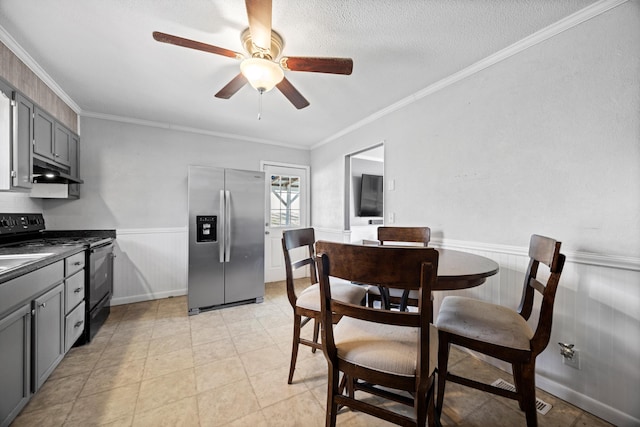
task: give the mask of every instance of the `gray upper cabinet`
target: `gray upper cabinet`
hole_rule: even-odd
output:
[[[73,177],[78,178],[80,177],[79,164],[79,137],[71,132],[69,142],[69,157],[70,175]]]
[[[71,136],[71,132],[66,128],[57,122],[55,125],[54,139],[53,150],[53,158],[55,162],[62,164],[66,166],[70,166],[70,154]]]
[[[70,147],[72,143],[72,132],[64,126],[58,122],[50,115],[36,106],[34,120],[34,140],[33,151],[35,155],[45,158],[65,167],[70,167],[70,162],[71,158]]]
[[[55,193],[49,193],[45,182],[36,180],[39,184],[34,184],[34,178],[51,171],[61,177],[54,183],[68,183],[68,198],[78,198],[80,194],[81,177],[79,163],[80,137],[6,82],[0,78],[0,191],[30,191],[31,198],[46,197],[65,198]]]
[[[32,187],[32,155],[31,151],[33,132],[33,112],[34,104],[16,92],[9,86],[0,81],[0,190],[13,190],[28,189]]]
[[[32,187],[32,171],[33,167],[32,154],[34,104],[18,92],[14,92],[13,139],[13,160],[12,183],[14,188],[19,188],[28,189]]]
[[[34,123],[34,138],[33,151],[34,155],[38,155],[50,160],[55,160],[54,155],[54,147],[55,121],[52,116],[36,106],[35,108]]]

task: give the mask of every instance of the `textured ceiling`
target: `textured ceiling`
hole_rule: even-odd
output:
[[[212,96],[239,72],[239,62],[230,58],[156,42],[150,34],[154,31],[166,32],[241,52],[240,33],[248,24],[243,0],[54,0],[1,0],[0,5],[0,24],[18,46],[24,50],[76,104],[82,114],[93,116],[113,116],[183,128],[189,128],[247,139],[306,148],[324,140],[375,113],[591,4],[594,0],[341,0],[327,1],[273,0],[273,28],[283,36],[285,44],[282,54],[290,56],[337,56],[354,58],[354,69],[351,77],[286,71],[286,76],[312,104],[298,111],[276,90],[264,94],[262,119],[257,121],[259,94],[248,85],[228,101]]]

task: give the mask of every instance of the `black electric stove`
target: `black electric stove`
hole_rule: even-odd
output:
[[[116,235],[114,230],[45,230],[45,222],[42,214],[0,214],[0,247],[5,248],[27,249],[36,247],[75,246],[83,245],[85,249],[85,296],[86,302],[85,331],[77,343],[81,344],[91,341],[110,313],[110,301],[113,294],[113,248]]]

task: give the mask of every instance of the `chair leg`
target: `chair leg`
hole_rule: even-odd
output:
[[[434,377],[427,395],[427,421],[429,427],[436,427],[436,421],[438,426],[440,425],[439,420],[436,419],[435,410],[435,394],[436,388],[435,379]]]
[[[442,412],[446,379],[448,371],[448,361],[450,346],[447,334],[441,331],[439,333],[438,364],[437,381],[437,398],[435,407],[437,416],[439,418]]]
[[[537,413],[536,406],[535,383],[535,361],[521,365],[514,365],[514,381],[517,385],[517,389],[520,396],[520,404],[521,408],[525,413],[527,425],[529,427],[537,427]]]
[[[339,394],[339,371],[329,362],[328,369],[328,376],[327,397],[326,420],[326,427],[335,427],[336,423],[336,419],[338,410],[338,406],[334,398],[336,394]]]
[[[416,422],[417,426],[425,426],[427,421],[428,414],[428,410],[427,406],[428,404],[427,400],[428,400],[429,391],[417,390],[414,396],[414,410],[416,417]]]
[[[313,341],[314,343],[318,343],[319,331],[320,327],[320,323],[317,318],[315,319],[314,320],[314,324]],[[316,348],[314,346],[312,349],[312,353],[314,353],[316,352]]]
[[[294,313],[294,317],[293,328],[294,326],[293,335],[292,350],[288,380],[288,384],[292,383],[298,352],[300,338],[301,320],[301,316]]]

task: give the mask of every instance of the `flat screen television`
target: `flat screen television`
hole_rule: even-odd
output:
[[[363,174],[361,181],[360,204],[359,216],[364,217],[383,217],[383,176],[375,175]]]

